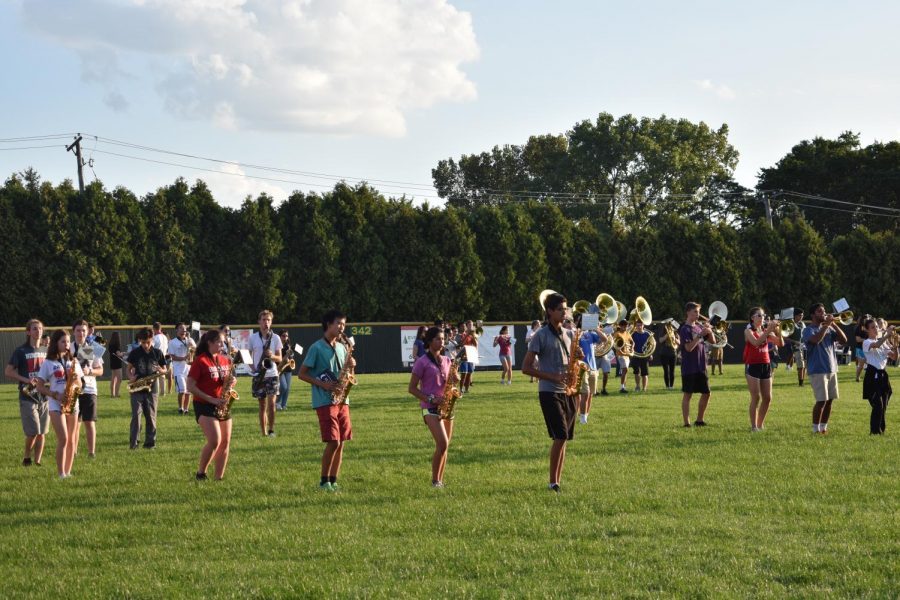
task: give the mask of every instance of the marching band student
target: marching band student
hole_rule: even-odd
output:
[[[598,368],[602,373],[602,380],[601,389],[598,395],[608,396],[607,388],[609,376],[612,368],[611,361],[615,354],[614,350],[611,347],[608,352],[597,359]],[[611,322],[603,326],[600,331],[607,337],[612,336],[615,332],[615,328]],[[617,363],[617,377],[619,372]]]
[[[223,324],[218,328],[222,336],[221,353],[230,357],[234,352],[234,347],[233,340],[230,334],[231,333],[230,326]]]
[[[478,338],[475,334],[474,324],[472,320],[469,320],[460,326],[460,346],[469,346],[478,347]],[[462,361],[460,367],[461,385],[459,390],[463,393],[468,393],[472,383],[472,378],[474,370],[474,363],[471,361]]]
[[[328,491],[339,491],[337,480],[342,462],[344,442],[352,439],[352,426],[350,418],[349,401],[339,404],[334,403],[332,395],[343,367],[354,369],[357,362],[349,355],[346,346],[338,340],[343,334],[346,323],[346,315],[336,308],[325,313],[322,318],[323,338],[312,344],[298,374],[299,378],[312,386],[312,405],[317,414],[322,440],[325,444],[322,459],[320,489]]]
[[[865,340],[868,336],[864,324],[867,319],[872,317],[867,314],[859,316],[854,333],[855,349],[854,354],[857,365],[856,372],[856,382],[859,382],[862,373],[866,365],[866,358],[862,346]]]
[[[617,365],[617,375],[620,380],[620,388],[619,393],[623,394],[627,394],[626,383],[630,362],[631,356],[633,352],[633,340],[627,330],[628,321],[623,319],[618,322],[616,331],[614,335],[620,337],[625,340],[625,344],[621,349],[614,346]]]
[[[541,322],[538,320],[533,320],[530,328],[526,334],[525,342],[527,347],[533,337],[541,327]],[[529,380],[530,383],[534,383],[535,379],[534,377],[530,377]]]
[[[412,352],[412,363],[414,364],[420,357],[424,356],[427,351],[425,342],[424,341],[425,334],[428,328],[424,326],[418,326],[417,332]]]
[[[579,416],[580,424],[587,424],[593,397],[596,391],[598,376],[597,362],[594,352],[594,345],[606,341],[607,337],[602,332],[599,327],[595,330],[588,330],[583,332],[579,340],[579,345],[584,356],[583,360],[588,366],[584,382],[580,391]],[[578,313],[575,317],[576,327],[581,328],[582,315]]]
[[[710,399],[709,381],[707,371],[706,349],[703,340],[714,343],[715,338],[708,322],[701,327],[697,322],[700,315],[700,304],[693,302],[688,302],[685,306],[685,321],[678,330],[682,360],[681,365],[682,387],[683,396],[682,403],[682,412],[684,427],[691,427],[690,414],[690,401],[693,394],[697,393],[701,394],[698,406],[698,412],[694,426],[705,426],[704,416]]]
[[[110,393],[111,397],[116,398],[120,397],[120,388],[122,380],[122,376],[123,360],[120,354],[123,349],[120,335],[118,331],[114,331],[111,335],[107,350],[109,355],[110,365]]]
[[[204,333],[196,350],[196,355],[186,378],[186,388],[193,397],[193,407],[196,420],[204,434],[206,442],[201,451],[198,468],[195,478],[199,481],[207,480],[207,471],[211,462],[215,462],[215,481],[223,478],[229,456],[232,422],[230,414],[225,420],[220,420],[216,413],[216,408],[226,403],[224,396],[224,384],[232,369],[232,362],[221,353],[223,337],[219,331],[214,329]]]
[[[771,359],[769,351],[769,345],[774,344],[779,348],[785,343],[779,333],[778,322],[773,319],[768,322],[767,326],[763,328],[765,316],[761,307],[753,307],[749,314],[749,324],[744,332],[745,342],[743,357],[746,378],[750,395],[749,415],[752,433],[763,430],[766,416],[769,409],[772,397],[772,382]]]
[[[883,329],[883,335],[879,336],[882,331],[876,321],[870,318],[863,323],[868,336],[863,343],[863,350],[865,354],[867,363],[863,384],[863,399],[868,400],[872,408],[870,419],[870,433],[874,435],[884,434],[886,428],[885,415],[892,391],[886,367],[889,359],[897,359],[897,348],[890,348],[889,341],[894,331],[894,326],[888,326]]]
[[[636,384],[635,391],[646,391],[648,382],[649,370],[649,362],[653,357],[637,357],[631,356],[631,362]],[[644,347],[652,334],[644,330],[644,323],[641,321],[636,321],[634,327],[636,328],[632,334],[633,346],[633,353],[644,352]]]
[[[79,421],[83,423],[86,434],[89,458],[95,458],[96,446],[97,394],[98,394],[96,377],[103,374],[103,359],[94,355],[92,346],[87,342],[88,328],[88,322],[83,319],[74,323],[72,348],[73,354],[80,363],[84,375],[82,379],[82,392],[78,399],[79,409]],[[79,433],[77,427],[74,439],[74,449],[77,454],[79,438]],[[89,359],[81,359],[82,354],[92,357]]]
[[[153,332],[152,344],[155,349],[160,350],[166,361],[167,368],[171,366],[171,360],[168,356],[169,337],[163,332],[161,323],[157,321],[152,324]],[[165,395],[171,391],[172,384],[171,375],[171,369],[167,369],[166,381],[160,383],[160,395]]]
[[[282,360],[282,343],[281,338],[272,332],[271,327],[274,315],[271,310],[263,309],[258,316],[259,331],[250,336],[249,345],[253,360],[254,375],[251,387],[253,397],[257,398],[259,403],[259,423],[262,435],[275,438],[275,399],[279,392],[279,377],[276,365]]]
[[[442,354],[444,343],[444,335],[438,327],[432,327],[427,330],[423,339],[427,349],[426,353],[415,362],[408,387],[408,392],[419,400],[423,419],[435,442],[435,448],[432,458],[432,487],[440,488],[444,487],[443,478],[449,446],[452,437],[454,421],[452,415],[447,419],[442,418],[438,409],[443,397],[445,386],[450,378],[451,358]],[[459,377],[455,373],[449,383],[452,385],[458,383]]]
[[[716,373],[716,366],[718,366],[718,374],[722,375],[724,348],[722,347],[711,345],[709,349],[709,363],[711,366],[711,372],[714,376]]]
[[[676,349],[671,346],[667,329],[665,325],[661,323],[657,336],[658,358],[662,366],[665,388],[668,390],[674,389],[676,358],[677,358]]]
[[[191,349],[196,350],[197,346],[191,337],[187,335],[187,324],[179,321],[176,325],[176,336],[168,343],[168,355],[170,359],[176,388],[178,412],[181,416],[189,414],[188,404],[191,396],[187,388],[187,376],[190,366],[188,359]]]
[[[144,444],[145,449],[155,448],[157,432],[157,421],[158,393],[154,390],[163,389],[165,381],[156,380],[151,384],[150,389],[130,393],[132,413],[130,428],[130,448],[134,451],[138,446],[142,414],[146,422],[146,436]],[[141,328],[137,334],[138,346],[129,353],[126,359],[126,365],[129,382],[134,383],[137,379],[148,377],[157,373],[165,374],[167,370],[165,358],[161,350],[153,346],[153,331],[149,328]]]
[[[815,400],[812,412],[812,427],[813,433],[827,434],[827,428],[833,401],[839,397],[835,343],[847,344],[847,337],[832,314],[826,314],[822,302],[810,306],[811,323],[803,329],[801,340],[807,349],[807,369]]]
[[[74,369],[77,377],[82,377],[82,370],[77,360],[73,359],[70,350],[70,339],[68,333],[61,329],[57,329],[52,334],[45,359],[41,365],[37,378],[37,387],[39,392],[48,398],[50,418],[57,438],[56,457],[57,471],[60,478],[72,477],[71,471],[75,453],[74,441],[78,424],[78,399],[74,399],[74,405],[70,414],[65,415],[61,414],[68,374]]]
[[[793,321],[795,330],[793,334],[786,339],[791,343],[792,356],[791,354],[792,364],[796,369],[798,380],[798,385],[803,387],[806,376],[806,360],[805,347],[801,341],[802,331],[804,327],[802,320],[804,315],[803,309],[797,308],[794,310]]]
[[[494,347],[500,346],[499,354],[498,354],[502,369],[501,374],[501,384],[511,385],[512,367],[512,339],[508,332],[508,326],[503,325],[500,330],[499,335],[494,338],[493,343]]]
[[[279,393],[276,405],[277,410],[285,410],[289,396],[291,385],[291,380],[293,376],[293,372],[288,366],[289,362],[294,359],[295,352],[291,345],[288,329],[281,329],[278,333],[282,343],[283,353],[283,359],[279,366]]]
[[[567,370],[572,339],[574,332],[561,327],[567,308],[567,300],[561,293],[551,293],[544,300],[546,323],[531,339],[523,364],[522,373],[537,378],[539,382],[539,399],[548,433],[551,440],[548,489],[559,493],[567,442],[574,437],[576,406],[576,396],[566,395]]]
[[[24,343],[15,349],[10,358],[5,370],[6,377],[18,382],[20,415],[24,436],[25,436],[23,466],[35,465],[40,466],[44,447],[45,437],[49,427],[49,415],[47,398],[35,392],[29,396],[22,390],[29,385],[36,386],[38,373],[47,353],[47,348],[41,346],[40,342],[43,334],[43,323],[37,319],[31,319],[26,324],[26,337]]]

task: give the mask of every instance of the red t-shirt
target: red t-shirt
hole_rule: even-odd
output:
[[[223,389],[223,382],[220,378],[220,371],[222,379],[227,377],[231,369],[231,363],[229,359],[219,353],[214,359],[209,355],[205,353],[196,357],[188,373],[188,377],[194,381],[199,389],[208,395],[217,398],[221,397]],[[192,401],[209,404],[206,400],[195,395]]]
[[[760,346],[756,346],[750,343],[745,341],[745,346],[743,354],[743,360],[745,364],[766,364],[770,363],[770,356],[768,348],[768,342]],[[753,337],[758,339],[762,336],[767,337],[768,335],[765,331],[761,334],[751,330]]]

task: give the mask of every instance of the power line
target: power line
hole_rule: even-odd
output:
[[[54,148],[58,149],[61,148],[65,148],[66,144],[54,144],[52,145],[23,146],[17,147],[8,147],[0,148],[0,151],[29,150],[32,149],[37,149]]]
[[[871,216],[883,218],[896,219],[900,218],[900,215],[895,215],[875,213],[853,210],[839,208],[814,205],[800,203],[796,201],[790,200],[786,203],[798,207],[802,207],[820,210],[824,210],[859,215]]]
[[[860,203],[841,200],[787,190],[778,190],[777,194],[784,196],[793,196],[809,200],[815,200],[823,202],[839,204],[852,206],[857,208],[870,209],[900,214],[900,209],[891,207],[871,205]]]
[[[77,134],[74,133],[64,134],[53,134],[32,136],[28,136],[12,138],[4,138],[0,139],[0,143],[11,143],[26,141],[36,141],[54,139],[60,139],[69,138]]]

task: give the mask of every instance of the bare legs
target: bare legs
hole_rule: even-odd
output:
[[[199,424],[206,438],[206,443],[201,451],[197,474],[205,474],[211,462],[215,461],[215,479],[219,481],[223,478],[229,455],[232,426],[232,420],[220,421],[212,417],[200,416]]]
[[[766,417],[772,397],[772,379],[758,379],[748,375],[746,378],[751,397],[749,408],[749,413],[751,428],[754,431],[763,429]]]
[[[549,475],[551,484],[559,484],[563,468],[565,457],[567,440],[558,440],[554,439],[550,449],[550,464]]]
[[[435,441],[435,450],[432,459],[432,482],[443,482],[443,476],[448,453],[449,444],[452,437],[453,425],[453,420],[443,420],[436,416],[430,416],[424,418],[425,423]]]
[[[77,440],[77,428],[78,424],[77,415],[72,414],[68,415],[63,415],[59,412],[53,411],[50,415],[52,425],[57,438],[56,459],[58,474],[61,478],[70,476],[75,453],[75,444]]]
[[[267,435],[274,432],[275,418],[275,396],[273,395],[263,398],[259,398],[259,422],[262,435],[266,436]]]
[[[682,403],[682,411],[684,426],[691,426],[690,415],[690,401],[693,393],[684,393]],[[704,423],[704,417],[710,398],[710,394],[707,393],[700,396],[698,406],[697,423]]]
[[[342,461],[343,441],[327,441],[325,447],[322,459],[321,477],[330,479],[338,477]]]

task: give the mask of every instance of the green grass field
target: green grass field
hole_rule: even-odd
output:
[[[161,398],[158,446],[154,451],[128,449],[129,401],[109,398],[106,381],[101,385],[98,457],[89,463],[83,443],[70,480],[56,479],[51,431],[42,467],[21,467],[22,435],[13,385],[0,386],[0,597],[15,597],[469,597],[896,597],[900,596],[898,493],[900,421],[896,408],[888,412],[887,436],[868,435],[869,407],[847,366],[841,374],[841,399],[835,404],[828,437],[810,434],[811,389],[797,387],[794,373],[777,372],[774,404],[764,433],[750,434],[742,367],[730,364],[724,377],[714,377],[707,428],[682,429],[679,393],[662,391],[661,370],[652,369],[648,393],[597,397],[588,426],[579,425],[569,448],[560,496],[546,490],[548,442],[534,386],[518,373],[513,386],[500,387],[497,373],[477,373],[472,393],[460,401],[443,491],[430,488],[431,441],[401,375],[363,375],[353,397],[354,440],[347,445],[339,494],[317,490],[321,444],[307,386],[295,379],[288,411],[278,414],[275,440],[259,436],[247,378],[242,379],[229,467],[224,482],[195,482],[193,476],[203,437],[192,417],[178,417],[173,394]]]

